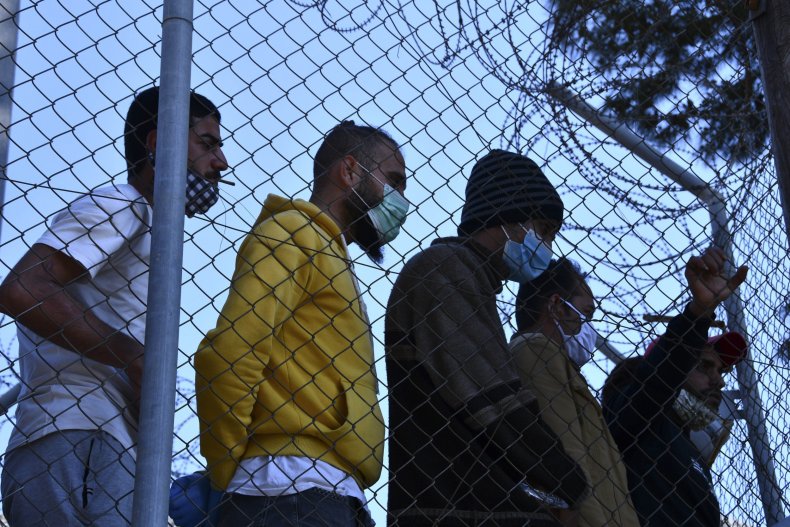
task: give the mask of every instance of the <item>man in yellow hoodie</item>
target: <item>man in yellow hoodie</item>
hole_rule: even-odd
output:
[[[313,192],[309,201],[269,195],[254,228],[240,247],[229,295],[214,329],[203,339],[195,358],[198,414],[201,422],[201,451],[206,458],[212,489],[226,493],[219,509],[219,525],[316,525],[339,526],[373,525],[362,492],[378,480],[382,466],[385,426],[378,404],[371,329],[346,246],[354,241],[376,262],[382,259],[382,247],[396,237],[407,215],[405,163],[397,143],[382,130],[346,121],[332,129],[315,155]]]

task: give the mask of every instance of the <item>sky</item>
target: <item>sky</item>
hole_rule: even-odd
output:
[[[403,262],[437,237],[455,235],[467,177],[474,161],[492,148],[519,149],[537,161],[564,197],[567,219],[554,253],[578,259],[606,313],[597,327],[623,354],[637,353],[664,327],[642,324],[642,313],[677,313],[683,301],[681,266],[690,253],[709,244],[709,218],[689,194],[669,185],[665,178],[541,94],[513,88],[514,81],[533,87],[558,74],[540,63],[544,37],[540,24],[548,14],[533,1],[504,32],[502,19],[517,6],[501,2],[437,2],[426,9],[428,2],[320,2],[224,0],[195,2],[192,86],[220,106],[226,155],[232,167],[227,176],[236,186],[222,186],[222,200],[207,216],[186,220],[179,359],[179,410],[177,414],[174,471],[177,475],[200,467],[190,359],[203,333],[212,328],[225,298],[237,250],[269,193],[308,198],[314,154],[326,131],[345,118],[384,128],[403,146],[409,179],[406,194],[413,208],[400,236],[388,247],[382,267],[374,264],[352,247],[375,335],[378,377],[386,383],[383,355],[383,315],[389,292]],[[0,236],[0,277],[33,244],[52,215],[81,193],[110,183],[126,181],[122,139],[123,117],[134,92],[158,82],[161,47],[161,6],[152,0],[21,2],[10,150]],[[751,468],[734,454],[720,468],[733,493],[732,506],[741,517],[761,518]],[[773,229],[765,237],[736,248],[736,257],[753,259],[759,249],[761,279],[787,264]],[[751,317],[764,316],[787,288],[779,284],[757,282],[744,291],[744,299],[760,290],[766,299]],[[13,323],[0,322],[0,348],[9,361],[0,378],[11,384],[15,348]],[[685,148],[670,154],[714,184],[727,167],[702,167]],[[594,390],[600,387],[612,364],[601,357],[583,370]],[[788,377],[781,370],[777,378],[765,377],[767,404],[784,408],[780,385]],[[371,493],[374,517],[382,524],[386,497],[386,472]],[[775,186],[753,186],[751,199],[775,199]],[[776,319],[762,340],[771,344],[785,323]],[[733,210],[750,203],[736,188]],[[741,432],[731,448],[748,451]],[[487,35],[486,45],[474,45],[477,32]],[[512,297],[506,292],[501,307],[508,312]],[[771,360],[757,357],[761,372]],[[574,79],[580,90],[591,79]],[[776,434],[782,433],[783,421],[775,421]]]

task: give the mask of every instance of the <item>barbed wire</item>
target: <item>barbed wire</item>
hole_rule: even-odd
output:
[[[445,230],[455,230],[471,164],[494,145],[533,156],[556,185],[566,206],[565,220],[554,253],[578,261],[599,299],[598,332],[627,356],[642,355],[646,344],[665,329],[664,323],[646,322],[643,316],[680,313],[689,295],[683,291],[683,266],[690,256],[704,251],[713,242],[707,206],[577,116],[553,96],[551,86],[562,85],[636,133],[655,129],[646,142],[698,175],[723,199],[733,243],[733,263],[748,262],[751,274],[742,289],[752,362],[759,378],[782,500],[789,493],[786,388],[790,373],[790,284],[772,156],[765,144],[748,139],[730,155],[715,154],[702,141],[729,143],[715,128],[727,128],[736,136],[764,116],[757,93],[741,106],[700,108],[703,95],[737,91],[737,80],[752,74],[748,43],[749,26],[735,0],[714,5],[700,1],[656,2],[649,14],[664,8],[667,14],[635,41],[646,47],[670,21],[690,20],[687,31],[706,31],[725,47],[691,34],[686,54],[669,61],[640,61],[632,48],[610,57],[596,56],[581,38],[610,27],[611,19],[583,16],[583,26],[555,26],[563,8],[640,11],[638,1],[607,8],[594,2],[459,0],[427,4],[405,1],[348,2],[291,0],[240,3],[234,0],[215,0],[196,3],[193,83],[220,103],[239,186],[221,194],[222,212],[191,220],[186,238],[182,306],[173,472],[176,477],[203,466],[195,407],[194,348],[212,325],[231,286],[234,253],[253,228],[262,189],[295,198],[306,192],[312,182],[298,167],[333,122],[345,119],[380,123],[406,139],[408,170],[418,170],[407,191],[414,206],[384,265],[375,264],[363,254],[351,258],[369,299],[376,351],[372,368],[385,369],[382,333],[387,297],[406,260]],[[117,103],[153,81],[161,52],[160,8],[143,1],[119,5],[32,1],[23,5],[18,17],[20,44],[15,57],[19,78],[14,88],[6,198],[1,219],[13,229],[0,241],[7,270],[30,247],[29,237],[75,198],[124,174],[124,166],[111,167],[108,158],[121,157]],[[757,472],[747,452],[748,427],[739,421],[715,468],[716,490],[726,515],[755,524],[766,524],[756,485]],[[681,70],[676,90],[659,98],[639,97],[629,80],[662,75],[666,69]],[[18,365],[9,319],[0,317],[0,351],[6,364],[0,368],[0,382],[5,388],[17,382]],[[386,473],[368,492],[376,518],[383,524],[390,476]],[[497,298],[500,319],[512,333],[516,299],[507,291]],[[598,354],[588,384],[598,393],[612,364]],[[717,78],[695,78],[686,64],[699,59],[706,68],[726,58]],[[578,43],[558,39],[558,32],[580,28]],[[624,114],[620,94],[636,94]],[[90,15],[104,21],[91,28]],[[625,36],[605,33],[612,42]],[[379,395],[387,406],[389,393]]]

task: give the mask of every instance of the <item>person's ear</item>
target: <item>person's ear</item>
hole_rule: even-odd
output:
[[[342,187],[346,189],[355,187],[358,182],[360,177],[356,170],[358,163],[355,157],[351,155],[347,155],[338,161],[335,170],[339,171],[337,180],[341,183]]]
[[[554,293],[549,297],[548,302],[548,311],[549,315],[556,319],[560,318],[560,308],[565,307],[561,297],[558,293]]]

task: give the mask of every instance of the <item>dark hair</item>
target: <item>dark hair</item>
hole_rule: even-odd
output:
[[[534,327],[546,307],[551,296],[557,294],[566,299],[572,296],[584,283],[584,276],[575,262],[566,258],[559,258],[550,262],[547,269],[538,277],[530,281],[521,284],[518,292],[516,306],[516,323],[519,331],[525,331]]]
[[[615,366],[607,378],[602,389],[602,402],[610,401],[612,397],[614,397],[622,390],[624,386],[634,382],[636,379],[635,371],[644,361],[644,357],[638,356],[625,359]]]
[[[159,87],[154,86],[137,93],[128,110],[124,127],[125,155],[130,179],[139,173],[147,159],[149,154],[146,144],[146,139],[149,133],[157,128],[159,97]],[[189,105],[190,126],[194,120],[212,115],[221,123],[221,115],[217,107],[207,98],[191,90]]]
[[[349,120],[342,122],[331,130],[325,137],[314,158],[314,177],[317,181],[333,164],[347,155],[352,155],[369,170],[373,170],[373,164],[379,161],[374,156],[374,151],[379,145],[386,144],[392,146],[394,150],[399,150],[399,145],[389,134],[378,128],[356,125],[354,121]]]

